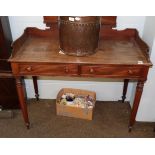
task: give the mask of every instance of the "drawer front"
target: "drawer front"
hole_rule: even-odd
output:
[[[89,76],[94,77],[92,76],[105,77],[110,77],[108,78],[114,77],[112,78],[117,77],[115,78],[124,77],[136,78],[142,76],[143,76],[143,72],[142,68],[134,67],[127,67],[125,66],[121,67],[123,66],[117,67],[109,67],[103,66],[93,65],[95,66],[91,65],[87,65],[85,66],[81,66],[81,75],[84,76]]]
[[[55,76],[76,75],[78,74],[78,66],[70,64],[65,65],[61,64],[60,65],[56,64],[50,64],[46,65],[48,64],[43,65],[37,64],[20,64],[18,68],[17,74],[24,75],[46,75],[48,76],[53,75]]]

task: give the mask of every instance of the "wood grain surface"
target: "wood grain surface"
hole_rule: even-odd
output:
[[[96,53],[90,56],[85,57],[67,56],[69,55],[60,54],[59,44],[59,40],[51,37],[39,37],[29,36],[17,52],[9,61],[14,62],[37,62],[44,63],[42,62],[53,63],[72,63],[93,64],[114,64],[135,65],[151,65],[151,63],[147,61],[147,59],[135,40],[132,38],[123,39],[125,38],[114,39],[110,38],[106,39],[101,39],[99,43],[99,49],[97,49]]]

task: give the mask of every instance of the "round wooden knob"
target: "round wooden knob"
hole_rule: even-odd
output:
[[[30,66],[25,69],[28,71],[32,71],[32,67]]]
[[[129,75],[130,74],[133,74],[133,71],[132,70],[128,70]]]
[[[94,71],[94,69],[92,68],[90,68],[90,73],[93,73]]]

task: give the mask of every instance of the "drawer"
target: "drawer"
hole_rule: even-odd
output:
[[[67,64],[40,64],[42,65],[38,64],[20,64],[18,68],[18,73],[16,74],[27,75],[45,75],[49,76],[51,75],[58,76],[73,75],[77,75],[78,73],[78,67],[77,65],[69,64],[65,65]]]
[[[122,66],[118,67],[120,66],[113,67],[111,66],[107,66],[91,65],[84,65],[86,66],[81,66],[81,75],[84,76],[89,76],[94,77],[92,76],[105,77],[110,77],[108,78],[114,77],[118,78],[125,77],[131,77],[136,78],[142,76],[143,76],[143,69],[138,67],[134,67]]]

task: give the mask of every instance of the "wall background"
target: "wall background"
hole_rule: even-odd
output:
[[[149,71],[147,83],[146,81],[145,85],[139,108],[137,115],[137,120],[142,121],[150,121],[155,122],[155,97],[154,99],[155,93],[155,66],[153,66]],[[153,64],[155,64],[155,16],[147,16],[145,21],[143,33],[143,40],[149,45],[150,49],[150,58]]]
[[[116,101],[120,99],[121,99],[122,93],[122,89],[123,85],[122,81],[116,82],[117,81],[112,81],[109,79],[95,79],[95,82],[93,78],[87,79],[81,78],[77,78],[73,80],[73,78],[60,78],[62,77],[54,78],[40,77],[38,83],[40,98],[53,99],[55,99],[58,91],[63,87],[83,88],[85,89],[92,90],[96,91],[97,95],[97,100],[107,100],[105,101],[112,100]],[[37,27],[43,29],[45,29],[45,25],[43,23],[43,17],[41,16],[10,16],[9,18],[13,39],[13,40],[17,39],[23,32],[26,27]],[[153,41],[150,40],[154,37],[148,39],[147,36],[147,28],[145,27],[149,27],[149,21],[148,21],[147,17],[143,16],[118,16],[117,21],[117,29],[134,28],[138,29],[140,36],[146,38],[150,43],[151,41],[150,46],[153,45]],[[140,106],[140,111],[139,109],[137,120],[144,121],[150,121],[155,120],[155,116],[144,117],[142,113],[145,112],[146,116],[147,111],[145,111],[147,105],[144,100],[145,100],[145,97],[143,97],[142,106]],[[26,77],[28,78],[25,80],[28,98],[34,98],[34,91],[32,81],[30,77]],[[129,99],[134,97],[132,97],[132,92],[134,83],[130,83],[127,95],[127,100],[131,100]],[[144,24],[147,22],[148,24]],[[150,85],[149,88],[146,89],[150,89]],[[152,34],[152,32],[149,33]],[[145,32],[144,34],[142,33]]]

